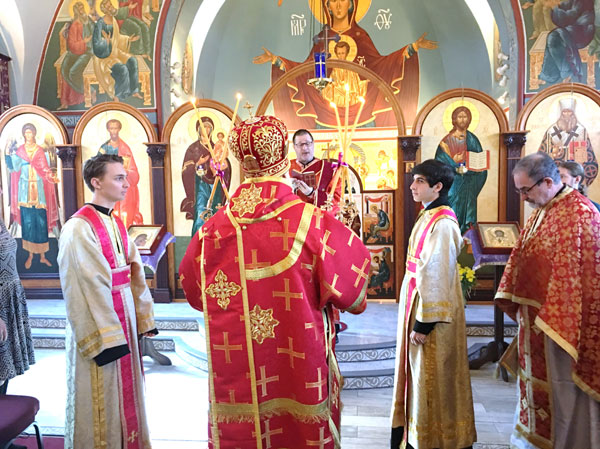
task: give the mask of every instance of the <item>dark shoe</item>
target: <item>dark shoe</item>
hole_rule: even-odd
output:
[[[403,437],[404,433],[404,427],[398,427],[396,428],[392,428],[391,437],[391,449],[399,449],[402,442]]]

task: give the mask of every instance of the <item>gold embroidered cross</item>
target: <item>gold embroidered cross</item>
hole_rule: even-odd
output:
[[[323,300],[327,301],[330,297],[335,295],[337,298],[341,297],[341,292],[335,288],[338,278],[338,274],[334,274],[334,278],[332,284],[330,284],[325,281],[323,281],[324,284],[327,290],[327,292]]]
[[[279,321],[273,318],[273,309],[261,309],[259,305],[255,305],[254,309],[249,314],[249,319],[251,327],[251,337],[261,345],[266,338],[275,338],[274,328],[279,324]]]
[[[300,267],[305,268],[311,271],[313,270],[316,264],[316,260],[317,256],[313,254],[313,259],[312,264],[302,263]]]
[[[273,297],[281,297],[285,298],[285,311],[291,311],[290,304],[290,299],[303,299],[303,293],[299,292],[295,293],[290,291],[289,283],[290,285],[290,279],[284,277],[284,288],[286,290],[282,292],[278,291],[273,291],[272,293]]]
[[[242,217],[246,214],[250,214],[254,213],[256,206],[263,201],[261,197],[262,187],[258,188],[255,184],[251,183],[250,188],[242,188],[240,193],[238,197],[231,198],[231,200],[234,205],[231,209],[232,212],[238,212],[239,216]]]
[[[318,388],[318,401],[322,401],[323,396],[322,391],[322,387],[327,384],[327,380],[326,378],[322,378],[321,367],[317,368],[318,377],[317,381],[313,382],[306,382],[305,385],[306,388]]]
[[[269,262],[258,262],[257,259],[257,249],[252,249],[251,252],[251,256],[252,260],[251,263],[247,263],[244,267],[248,270],[253,270],[259,268],[271,266]]]
[[[289,219],[284,219],[283,222],[284,231],[282,232],[270,232],[270,236],[271,238],[276,237],[281,237],[283,240],[283,248],[281,248],[285,251],[289,251],[289,243],[288,239],[290,238],[294,238],[295,237],[295,233],[291,232],[289,232]]]
[[[223,332],[223,336],[224,344],[220,345],[213,344],[213,350],[223,350],[225,353],[226,364],[231,364],[231,359],[230,352],[237,350],[242,350],[242,344],[236,345],[230,345],[228,336],[229,332]]]
[[[321,229],[321,220],[323,217],[323,211],[319,208],[315,208],[313,215],[315,215],[315,228],[317,229]]]
[[[287,354],[290,358],[290,364],[291,368],[294,368],[294,358],[299,358],[304,360],[305,358],[305,353],[297,352],[296,353],[293,349],[293,339],[292,337],[288,337],[289,348],[281,348],[277,347],[277,354]]]
[[[209,295],[217,299],[218,305],[225,311],[230,302],[230,297],[236,296],[242,287],[234,282],[227,282],[228,278],[223,272],[222,270],[218,270],[217,274],[215,277],[215,282],[209,285],[206,291]]]
[[[214,232],[215,238],[214,243],[214,247],[215,249],[219,249],[221,248],[220,244],[220,240],[222,237],[220,234],[219,230],[217,230]]]
[[[324,427],[319,428],[319,439],[318,441],[312,440],[306,440],[307,447],[308,446],[318,446],[319,448],[320,449],[324,449],[326,444],[332,441],[332,440],[331,436],[327,437],[327,439],[324,438]]]
[[[269,382],[274,382],[279,381],[279,376],[276,376],[266,377],[266,367],[261,365],[260,370],[260,374],[261,378],[256,380],[257,385],[261,387],[261,397],[263,397],[267,395],[268,394],[267,390],[267,386]]]
[[[324,262],[326,252],[332,255],[335,255],[336,250],[335,250],[327,245],[327,242],[331,234],[330,230],[325,230],[325,235],[323,239],[320,239],[320,241],[323,246],[320,257]]]
[[[318,330],[315,323],[307,323],[309,322],[305,323],[305,328],[306,330],[311,329],[313,329],[314,333],[315,340],[319,339],[318,338]]]
[[[133,443],[136,439],[138,435],[137,431],[133,429],[128,438],[129,443],[130,442]]]
[[[261,438],[266,440],[266,448],[269,449],[271,448],[271,436],[284,433],[283,432],[283,428],[281,428],[270,430],[270,420],[267,419],[265,422],[265,431],[261,433]]]
[[[357,277],[355,281],[354,286],[355,288],[358,287],[359,282],[361,277],[362,278],[366,280],[368,277],[365,270],[369,262],[369,258],[365,258],[362,268],[360,268],[352,264],[351,270],[357,273]]]

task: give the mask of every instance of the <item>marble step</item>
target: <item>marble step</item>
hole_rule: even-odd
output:
[[[344,378],[344,389],[348,390],[382,388],[393,387],[395,359],[388,359],[386,360],[360,361],[356,362],[339,362],[340,371]]]

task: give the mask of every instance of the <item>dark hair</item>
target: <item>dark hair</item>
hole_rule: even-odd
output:
[[[117,123],[119,125],[119,129],[122,129],[122,123],[117,119],[111,119],[106,122],[106,125],[107,131],[111,123]]]
[[[340,40],[339,43],[338,41],[334,47],[334,52],[338,49],[345,48],[348,54],[350,51],[350,46],[348,43],[348,42]]]
[[[35,126],[31,123],[26,123],[22,128],[22,135],[24,136],[27,129],[28,131],[28,129],[32,131],[35,136],[37,134],[37,130]]]
[[[585,174],[582,165],[574,161],[557,161],[558,168],[563,168],[567,170],[572,177],[580,176],[581,180],[578,187],[579,192],[586,196],[587,196],[587,189],[584,184]]]
[[[454,170],[448,165],[436,159],[429,159],[415,166],[412,171],[412,175],[421,175],[425,177],[430,187],[432,187],[439,182],[442,183],[442,188],[439,193],[441,197],[445,197],[450,189],[454,179]]]
[[[312,135],[308,130],[304,129],[298,129],[294,134],[292,139],[292,143],[295,143],[295,140],[297,136],[306,135],[310,136],[311,140],[314,141],[314,139]]]
[[[452,113],[451,118],[454,131],[457,127],[456,123],[458,116],[460,112],[465,112],[468,117],[468,124],[469,126],[472,120],[472,114],[469,108],[465,106],[458,106]]]
[[[106,173],[106,165],[112,163],[118,163],[123,164],[123,158],[115,154],[101,154],[88,159],[85,163],[83,169],[83,174],[84,180],[89,189],[94,193],[94,188],[91,183],[92,178],[100,178]]]
[[[543,179],[547,177],[552,179],[554,184],[558,184],[561,182],[559,170],[554,160],[546,153],[541,150],[520,159],[515,166],[512,172],[514,174],[517,172],[524,172],[527,176],[533,180]]]

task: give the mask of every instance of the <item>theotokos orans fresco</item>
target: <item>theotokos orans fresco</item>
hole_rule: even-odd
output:
[[[426,39],[424,34],[415,42],[386,55],[380,55],[368,33],[357,24],[366,15],[372,0],[308,0],[314,17],[321,20],[323,10],[327,27],[328,49],[331,57],[355,62],[372,70],[391,85],[402,108],[405,120],[411,124],[416,114],[419,92],[419,73],[418,50],[437,48],[437,43]],[[349,122],[353,123],[360,107],[359,96],[364,96],[366,101],[359,126],[372,122],[378,127],[397,126],[397,122],[383,93],[352,72],[336,69],[329,74],[335,82],[321,93],[306,83],[313,74],[303,74],[288,82],[286,87],[279,90],[273,101],[275,114],[283,120],[290,129],[315,129],[317,124],[327,127],[336,127],[335,111],[330,107],[330,101],[337,103],[340,115],[349,107]],[[252,59],[255,64],[271,63],[271,83],[275,82],[300,63],[275,54],[263,47],[263,53]],[[305,61],[313,61],[315,52],[323,51],[323,43],[325,39],[325,29],[315,36],[315,44]],[[350,87],[349,106],[345,104],[345,93],[341,95],[340,86],[347,83]]]
[[[38,104],[52,110],[80,110],[104,101],[123,101],[137,107],[152,106],[152,86],[151,82],[153,67],[152,61],[156,24],[161,2],[140,0],[70,0],[63,3],[59,11],[47,48],[42,75],[38,88]],[[41,88],[55,84],[56,90]]]

